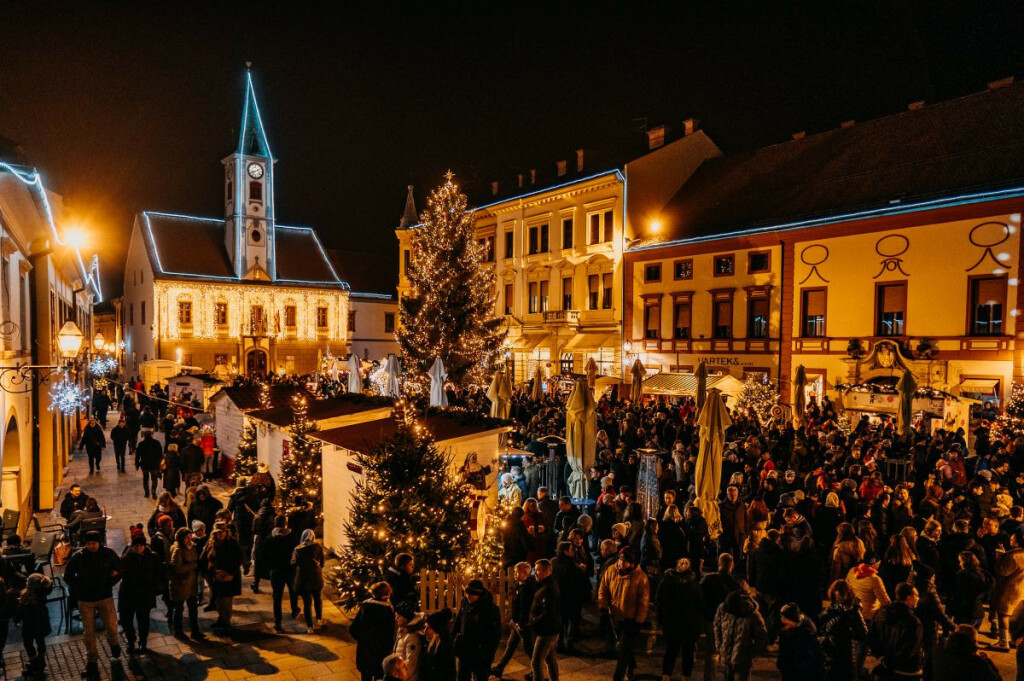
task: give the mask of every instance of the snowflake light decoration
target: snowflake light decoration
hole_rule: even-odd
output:
[[[51,411],[58,411],[65,415],[69,415],[80,409],[84,409],[88,401],[88,396],[82,387],[66,378],[52,385],[49,392],[50,398],[50,404],[48,408]]]

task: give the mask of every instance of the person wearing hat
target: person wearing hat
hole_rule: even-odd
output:
[[[106,633],[112,658],[117,659],[121,653],[118,637],[118,628],[113,595],[113,586],[121,580],[120,558],[112,549],[101,545],[101,534],[94,530],[86,533],[84,546],[72,555],[65,569],[64,580],[70,588],[72,596],[78,599],[78,607],[83,625],[86,650],[86,667],[83,673],[84,678],[98,677],[98,651],[96,629],[96,616],[101,617]]]
[[[453,615],[450,609],[445,608],[427,616],[424,632],[425,646],[420,658],[418,673],[420,681],[450,681],[456,678],[456,662],[451,632]]]
[[[491,595],[480,579],[472,579],[465,588],[463,601],[456,616],[454,629],[455,637],[454,641],[456,654],[459,660],[458,669],[458,681],[487,681],[501,637],[501,614]]]
[[[349,628],[349,633],[356,641],[356,667],[360,674],[362,681],[372,681],[380,675],[382,660],[393,651],[395,639],[395,615],[391,600],[391,587],[385,582],[378,582],[370,587],[370,597],[362,602]]]
[[[212,588],[211,598],[219,617],[212,626],[226,631],[230,630],[233,611],[233,597],[241,595],[243,552],[239,543],[228,531],[226,522],[218,520],[214,526],[214,531],[207,543],[203,555]]]
[[[879,609],[890,604],[890,599],[883,582],[878,573],[880,558],[876,553],[870,551],[865,554],[863,563],[852,567],[845,578],[861,605],[864,620],[870,623]]]
[[[821,679],[823,674],[823,660],[821,646],[816,635],[816,628],[812,620],[804,615],[796,603],[789,603],[780,608],[780,621],[782,629],[779,636],[778,651],[776,663],[783,681],[815,681]]]
[[[626,676],[633,677],[636,663],[633,647],[642,625],[647,619],[649,608],[649,586],[646,574],[637,568],[637,558],[634,551],[628,545],[619,552],[616,565],[604,572],[598,591],[598,609],[608,614],[616,637],[617,664],[613,677],[614,681],[622,681]]]
[[[33,674],[43,674],[46,666],[45,654],[46,650],[46,638],[52,631],[46,597],[52,592],[52,580],[40,573],[34,573],[28,577],[25,587],[18,598],[16,619],[21,623],[23,645],[29,658],[28,672],[31,679]]]
[[[213,527],[216,515],[223,507],[223,503],[213,495],[207,485],[203,484],[197,487],[193,501],[188,507],[187,520],[190,527],[196,521],[202,522],[205,527]]]
[[[405,681],[419,681],[419,660],[424,647],[423,632],[426,625],[426,620],[424,614],[417,611],[413,603],[406,601],[395,606],[395,616],[397,627],[395,654],[401,657],[406,663]],[[387,659],[385,657],[385,670]]]
[[[129,654],[134,654],[137,639],[140,652],[146,652],[150,623],[150,613],[156,604],[155,595],[166,590],[166,576],[164,562],[147,546],[145,536],[141,534],[135,534],[121,556],[121,583],[118,595],[118,606],[119,620],[127,638]]]
[[[91,417],[86,427],[83,431],[79,444],[79,450],[85,449],[87,453],[89,466],[89,473],[91,474],[100,472],[100,465],[102,457],[102,451],[107,445],[103,430],[95,417]]]
[[[142,439],[135,448],[135,468],[142,471],[144,496],[149,497],[152,491],[152,499],[157,499],[157,482],[159,478],[161,464],[163,460],[163,449],[161,445],[152,435],[152,430],[146,428],[142,433]]]

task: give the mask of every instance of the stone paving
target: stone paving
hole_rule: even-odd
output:
[[[322,679],[359,680],[355,665],[355,644],[347,634],[348,616],[324,598],[324,616],[328,626],[316,634],[306,635],[304,621],[285,620],[283,636],[273,633],[271,597],[266,593],[252,594],[247,579],[242,596],[235,599],[235,629],[229,637],[209,631],[216,613],[202,613],[202,627],[207,636],[206,642],[180,641],[171,636],[161,602],[153,612],[148,655],[131,658],[124,656],[121,664],[111,662],[101,636],[100,679],[236,680],[245,679],[286,680]],[[77,481],[89,495],[98,498],[108,515],[108,545],[119,553],[127,544],[129,524],[147,521],[156,503],[142,496],[141,475],[130,467],[126,474],[116,473],[112,453],[105,454],[101,472],[90,476],[84,456],[77,452],[69,467],[64,488]],[[63,631],[48,640],[47,679],[78,679],[86,654],[78,621],[70,635]],[[611,678],[616,662],[599,655],[599,645],[594,636],[581,644],[581,656],[559,658],[560,677],[565,681]],[[23,674],[27,659],[20,641],[20,630],[12,624],[9,644],[3,654],[7,669],[0,672],[0,679],[30,679]],[[658,639],[650,634],[638,649],[637,679],[660,679],[660,648]],[[757,659],[751,679],[778,679],[772,655]],[[520,652],[506,668],[505,678],[521,681],[528,670],[528,659]],[[1014,680],[1016,671],[1012,654],[990,653],[1006,681]],[[215,492],[225,501],[229,488],[221,486]],[[720,678],[714,674],[707,678],[699,668],[694,675],[695,679]],[[50,606],[57,633],[58,607]],[[42,514],[40,523],[48,522],[49,514]]]

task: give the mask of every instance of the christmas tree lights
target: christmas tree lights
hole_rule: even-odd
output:
[[[233,471],[235,478],[251,478],[257,471],[257,428],[253,420],[245,418],[241,437],[234,460]]]
[[[772,408],[779,404],[779,393],[774,384],[766,375],[755,374],[748,377],[737,399],[736,408],[743,412],[752,410],[762,424],[766,424],[771,418]]]
[[[281,461],[279,487],[281,491],[283,504],[287,507],[294,504],[296,497],[301,496],[307,501],[313,504],[314,513],[319,514],[322,507],[322,442],[309,436],[319,429],[317,423],[308,418],[308,403],[304,397],[294,397],[293,402],[293,422],[289,429],[290,441],[288,453]]]
[[[461,386],[473,382],[482,383],[489,368],[497,357],[505,335],[501,319],[494,315],[495,276],[493,269],[485,265],[486,248],[476,241],[472,214],[466,212],[467,199],[448,172],[445,183],[431,193],[426,210],[412,237],[413,256],[407,273],[411,291],[400,300],[400,327],[396,335],[403,352],[405,370],[415,380],[426,382],[428,370],[438,356],[442,359],[450,381]]]

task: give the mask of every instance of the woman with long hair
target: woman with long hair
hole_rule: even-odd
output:
[[[819,616],[819,633],[822,637],[822,650],[824,659],[825,681],[855,681],[858,676],[858,644],[866,640],[867,634],[867,625],[861,613],[860,603],[850,586],[844,579],[833,581],[826,594],[830,604]]]
[[[948,613],[957,624],[970,624],[979,630],[985,615],[985,607],[989,600],[989,595],[994,584],[994,578],[989,572],[983,569],[977,555],[970,551],[962,551],[958,558],[959,569],[955,579],[955,588],[948,602]]]
[[[856,534],[853,527],[850,523],[845,522],[838,524],[836,540],[832,546],[831,557],[830,577],[832,581],[845,578],[850,569],[862,561],[866,552],[865,544]]]
[[[897,584],[908,581],[916,558],[916,554],[903,535],[897,535],[890,538],[889,546],[883,556],[882,564],[879,570],[879,574],[888,593],[894,593]]]

